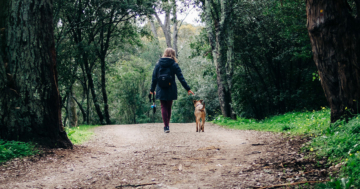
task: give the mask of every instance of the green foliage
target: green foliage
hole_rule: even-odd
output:
[[[209,59],[205,58],[201,55],[194,54],[194,49],[190,48],[191,44],[195,39],[197,37],[192,37],[182,44],[183,48],[181,50],[179,54],[179,65],[185,78],[191,89],[195,94],[194,96],[188,96],[186,90],[184,90],[179,82],[177,82],[178,90],[178,100],[174,102],[172,114],[172,122],[178,122],[182,123],[195,121],[193,100],[198,100],[202,99],[206,104],[207,120],[211,120],[218,115],[221,114],[217,92],[216,76],[216,72],[215,65]]]
[[[123,57],[122,55],[127,53],[136,54],[138,49],[142,44],[141,37],[145,36],[149,36],[149,31],[137,25],[133,20],[137,17],[153,13],[153,6],[155,1],[151,0],[141,1],[106,1],[102,0],[90,2],[80,1],[75,2],[67,0],[55,0],[54,5],[55,36],[57,55],[57,65],[59,76],[59,91],[62,97],[66,97],[61,101],[65,103],[69,93],[72,90],[75,98],[79,100],[77,105],[82,107],[84,111],[79,114],[79,123],[82,117],[85,123],[88,116],[88,124],[92,123],[96,124],[100,123],[100,114],[105,115],[103,111],[107,107],[105,103],[109,92],[107,87],[108,81],[101,76],[109,77],[108,74],[117,61]],[[67,114],[66,109],[67,104],[62,104],[64,118]],[[100,110],[96,112],[94,106],[98,106]],[[106,102],[108,105],[113,102]]]
[[[89,140],[95,134],[90,130],[98,126],[95,125],[81,125],[77,127],[71,127],[73,128],[66,127],[66,131],[69,138],[73,144],[81,144]]]
[[[323,186],[330,186],[336,188],[354,188],[350,186],[360,186],[360,122],[360,118],[356,117],[348,122],[342,121],[338,121],[327,128],[325,134],[319,137],[313,139],[312,143],[305,149],[309,149],[313,150],[316,155],[321,158],[324,157],[328,157],[328,161],[329,165],[335,165],[343,161],[344,165],[340,171],[340,179],[336,179],[335,181],[328,183]]]
[[[286,112],[303,109],[305,107],[311,109],[326,105],[326,101],[319,81],[312,81],[312,73],[316,72],[316,68],[311,56],[311,48],[306,27],[306,22],[305,5],[303,1],[286,1],[282,7],[278,1],[255,1],[257,2],[244,1],[235,12],[236,16],[234,20],[235,24],[235,40],[237,44],[234,49],[237,62],[237,66],[234,71],[233,86],[233,106],[237,111],[235,112],[243,117],[254,117],[258,119],[262,119],[270,115],[282,114]]]
[[[129,124],[134,123],[141,123],[154,122],[152,112],[150,108],[151,103],[149,102],[148,97],[150,86],[153,66],[156,61],[151,61],[143,59],[140,54],[138,58],[131,55],[128,58],[118,61],[116,66],[112,67],[112,73],[110,73],[108,79],[109,83],[107,87],[109,92],[109,100],[114,103],[109,104],[111,111],[111,116],[114,120],[115,123]],[[158,106],[155,118],[156,122],[161,122],[160,105],[158,101]],[[149,57],[148,53],[145,57]]]
[[[188,96],[182,95],[181,98],[175,101],[174,102],[173,107],[175,107],[172,111],[171,122],[176,123],[186,123],[193,122],[195,121],[194,112],[194,107],[193,100],[198,100],[201,98],[197,96]]]
[[[292,111],[300,111],[305,107],[309,109],[315,109],[321,106],[325,106],[327,103],[319,81],[312,81],[313,73],[318,72],[312,58],[312,53],[306,26],[306,14],[304,1],[284,1],[282,7],[280,1],[268,1],[264,0],[254,1],[241,0],[234,3],[229,21],[229,30],[224,31],[224,38],[228,37],[227,31],[232,30],[234,33],[234,65],[226,65],[232,67],[233,75],[231,79],[232,87],[232,106],[236,114],[242,117],[262,119],[271,115],[281,114]],[[193,56],[201,55],[212,60],[208,35],[204,30],[190,46],[194,49]],[[220,11],[220,1],[210,5],[214,12]]]
[[[266,118],[262,120],[251,119],[247,119],[238,117],[237,120],[234,120],[220,116],[219,116],[212,122],[219,125],[227,126],[234,129],[251,130],[267,131],[278,132],[284,132],[294,134],[307,134],[311,136],[317,136],[325,132],[325,130],[329,127],[330,119],[330,111],[323,106],[323,110],[318,111],[294,112],[290,112],[283,115],[279,115]]]
[[[0,163],[1,163],[5,162],[14,158],[29,156],[37,154],[41,153],[40,152],[39,150],[35,148],[35,145],[31,143],[27,143],[18,141],[4,141],[0,139]]]

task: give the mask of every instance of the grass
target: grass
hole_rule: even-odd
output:
[[[333,124],[326,130],[325,134],[320,137],[314,138],[310,144],[307,148],[308,148],[315,153],[317,157],[328,157],[328,165],[335,165],[339,163],[344,163],[339,173],[338,178],[329,183],[323,184],[323,188],[353,188],[356,186],[360,187],[360,121],[360,117],[355,117],[347,123],[343,121],[339,121]]]
[[[14,158],[16,158],[34,155],[40,153],[40,151],[36,148],[34,144],[30,143],[21,142],[17,141],[4,141],[0,139],[0,163],[2,163],[10,160]]]
[[[233,120],[220,116],[215,119],[213,123],[235,129],[279,132],[288,133],[292,135],[304,135],[312,137],[312,140],[303,147],[302,151],[321,159],[325,156],[328,160],[328,167],[336,165],[340,163],[344,164],[338,173],[336,178],[333,178],[331,182],[318,185],[319,188],[330,188],[343,189],[360,187],[360,116],[354,118],[346,123],[345,121],[339,121],[333,124],[330,124],[330,110],[323,107],[321,111],[301,112],[293,112],[271,117],[261,120],[237,118],[237,120]]]
[[[95,125],[81,125],[77,127],[71,127],[73,128],[66,127],[66,131],[69,138],[73,144],[81,144],[89,140],[94,134],[91,130],[93,128],[98,127]]]
[[[4,141],[0,139],[0,163],[2,163],[11,160],[11,159],[24,157],[34,155],[41,153],[39,149],[37,149],[35,144],[17,141]],[[82,125],[77,127],[71,128],[66,128],[66,132],[67,132],[69,138],[73,144],[80,144],[90,139],[94,133],[90,130],[95,127],[97,126],[87,125]]]
[[[296,135],[301,135],[303,134],[313,136],[321,135],[329,127],[330,119],[330,110],[323,107],[322,111],[293,112],[287,113],[283,115],[279,115],[267,118],[263,120],[247,119],[238,117],[237,120],[234,120],[220,116],[215,119],[213,123],[231,128],[243,130],[254,130],[263,131],[280,132],[284,132]]]

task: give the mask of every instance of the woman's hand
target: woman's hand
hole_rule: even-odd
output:
[[[194,94],[190,89],[188,92],[188,95],[192,94],[193,96]]]
[[[156,92],[152,92],[150,91],[151,96],[153,94],[157,95],[156,94]]]

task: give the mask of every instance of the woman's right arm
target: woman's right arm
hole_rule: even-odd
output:
[[[176,74],[178,79],[184,88],[188,91],[190,91],[190,88],[185,80],[185,78],[184,78],[181,70],[178,64],[175,64],[175,74]]]
[[[159,64],[156,64],[154,70],[153,69],[152,80],[150,92],[153,93],[155,90],[157,83],[157,79],[156,74],[157,70],[156,72],[158,65]]]

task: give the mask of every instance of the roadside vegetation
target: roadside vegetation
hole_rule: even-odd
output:
[[[0,139],[0,164],[15,158],[20,158],[28,156],[36,155],[41,153],[41,150],[38,149],[34,143],[29,143],[18,141],[5,141]],[[94,134],[95,133],[90,130],[98,126],[90,125],[79,125],[81,126],[71,128],[67,127],[66,126],[66,131],[69,138],[73,144],[81,144],[91,139],[91,138]]]
[[[4,162],[8,161],[14,158],[16,158],[34,155],[39,154],[40,152],[35,146],[33,143],[28,143],[17,141],[5,141],[0,139],[0,164]]]
[[[81,144],[91,139],[91,138],[94,134],[95,133],[91,130],[96,127],[98,126],[96,125],[81,125],[77,127],[66,127],[66,131],[69,138],[72,143],[76,145],[79,144]]]
[[[238,117],[237,120],[233,120],[219,116],[214,119],[213,123],[233,129],[267,131],[274,132],[282,132],[291,135],[301,135],[305,137],[310,137],[312,140],[305,144],[301,151],[308,156],[314,156],[319,159],[327,158],[327,166],[330,171],[335,170],[330,182],[318,185],[320,187],[329,188],[354,188],[354,186],[360,186],[360,120],[359,116],[347,122],[343,121],[337,121],[336,123],[330,124],[330,110],[324,107],[319,111],[291,112],[286,114],[273,116],[262,120],[248,119]],[[334,167],[341,167],[338,171]]]
[[[290,134],[303,135],[317,136],[325,133],[325,129],[329,128],[330,118],[330,110],[324,107],[319,111],[312,110],[314,111],[296,112],[290,112],[285,114],[268,117],[262,120],[250,119],[242,118],[238,117],[237,120],[234,120],[220,116],[214,119],[213,123],[235,129],[248,130],[268,131],[275,132],[285,132]]]

